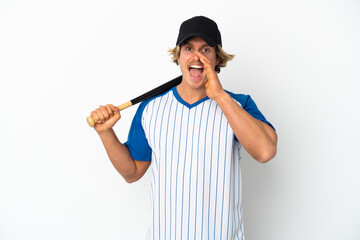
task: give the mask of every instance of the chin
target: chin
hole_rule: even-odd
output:
[[[185,80],[187,82],[190,87],[197,89],[203,88],[205,85],[205,81],[206,83],[205,79],[201,78],[197,79],[199,78],[192,78],[191,76],[187,76],[189,77]]]

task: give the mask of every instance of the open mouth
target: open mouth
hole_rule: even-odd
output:
[[[200,65],[190,65],[189,68],[189,72],[191,76],[191,77],[195,78],[199,78],[203,72],[203,67]]]

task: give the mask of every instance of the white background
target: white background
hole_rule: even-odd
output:
[[[250,94],[266,117],[276,127],[279,137],[277,156],[267,164],[256,163],[245,151],[242,162],[245,227],[246,240],[317,240],[360,239],[360,158],[358,154],[360,134],[359,124],[360,36],[360,2],[353,0],[300,0],[204,1],[95,1],[83,0],[43,1],[0,0],[0,240],[34,239],[38,240],[59,239],[144,239],[149,215],[149,174],[135,184],[127,184],[112,166],[95,131],[87,126],[84,117],[101,104],[111,103],[118,105],[179,75],[179,67],[171,62],[167,50],[174,46],[181,22],[196,15],[204,15],[216,20],[222,33],[224,50],[237,55],[219,75],[225,88],[234,92]],[[121,141],[125,141],[136,106],[122,112],[122,120],[114,127]]]

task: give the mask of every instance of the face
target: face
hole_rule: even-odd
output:
[[[220,62],[216,57],[216,52],[215,48],[208,45],[202,38],[198,37],[192,37],[185,42],[181,47],[180,51],[179,62],[180,68],[183,76],[183,80],[189,87],[194,88],[199,88],[204,87],[204,85],[207,80],[204,73],[203,69],[203,65],[198,56],[194,53],[196,52],[200,53],[206,57],[210,61],[213,68]]]

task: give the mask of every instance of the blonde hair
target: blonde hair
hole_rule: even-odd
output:
[[[235,56],[236,55],[229,54],[225,52],[219,44],[215,46],[216,54],[216,58],[220,59],[219,64],[215,66],[215,70],[218,74],[220,72],[220,68],[224,67],[226,66],[228,61],[232,60]],[[180,50],[180,46],[178,44],[176,47],[168,50],[169,53],[172,57],[172,61],[178,65],[179,65]]]

